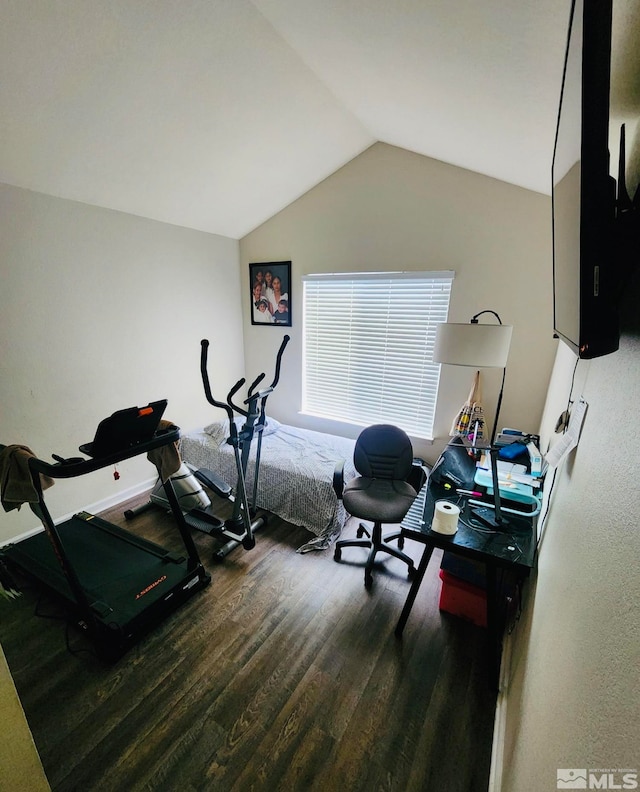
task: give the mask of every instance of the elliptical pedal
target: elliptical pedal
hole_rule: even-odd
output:
[[[234,525],[228,521],[222,521],[215,517],[202,512],[194,511],[185,515],[185,520],[189,526],[195,529],[214,537],[222,537],[237,542],[244,542],[247,532],[242,524]]]
[[[232,493],[232,487],[215,473],[207,469],[202,468],[194,471],[193,475],[203,484],[222,498],[229,499]]]
[[[206,519],[193,512],[185,513],[185,521],[190,527],[207,534],[211,536],[215,536],[219,535],[224,525],[223,521],[207,516]]]

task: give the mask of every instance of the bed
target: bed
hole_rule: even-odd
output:
[[[337,461],[345,459],[345,482],[357,475],[353,465],[354,440],[285,425],[269,418],[263,434],[256,506],[308,530],[315,537],[298,548],[298,553],[328,549],[340,534],[348,516],[333,489],[333,474]],[[237,477],[233,448],[227,443],[229,423],[225,420],[211,424],[200,431],[187,433],[180,438],[180,451],[183,461],[197,468],[207,468],[231,484],[235,483]],[[254,438],[247,471],[247,490],[252,495],[257,442]]]

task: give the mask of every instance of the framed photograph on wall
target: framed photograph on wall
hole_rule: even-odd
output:
[[[280,261],[282,262],[249,263],[250,296],[251,300],[251,325],[282,326],[291,326],[292,309],[291,296],[291,261]]]

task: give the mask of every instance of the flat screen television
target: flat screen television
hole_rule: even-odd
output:
[[[619,335],[617,308],[617,271],[615,229],[616,196],[615,180],[611,177],[608,146],[612,13],[612,0],[572,0],[552,169],[554,325],[555,334],[568,344],[580,358],[593,358],[608,354],[618,349]]]

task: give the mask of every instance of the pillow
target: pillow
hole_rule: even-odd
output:
[[[263,430],[262,434],[265,436],[273,434],[277,432],[281,425],[280,423],[273,418],[267,417]]]
[[[222,420],[204,427],[203,431],[207,434],[218,444],[224,442],[229,433],[229,424],[228,420]]]
[[[218,445],[226,442],[229,437],[229,423],[227,419],[214,423],[204,427],[204,432],[208,434]],[[273,418],[267,417],[265,425],[262,434],[265,436],[275,433],[279,428],[281,424]],[[240,431],[245,421],[244,416],[239,416],[234,419],[238,431]]]

